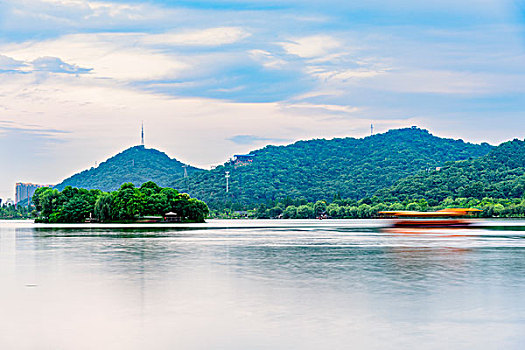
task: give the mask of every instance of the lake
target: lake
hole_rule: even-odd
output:
[[[279,220],[233,221],[210,220],[207,224],[170,225],[38,225],[27,222],[0,221],[0,349],[401,349],[525,349],[525,220],[483,220],[478,227],[463,229],[402,230],[385,228],[387,220]]]

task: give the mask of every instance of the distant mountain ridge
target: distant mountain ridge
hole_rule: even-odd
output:
[[[494,147],[486,143],[479,145],[457,140],[440,138],[431,134],[426,130],[414,127],[402,129],[392,130],[360,139],[351,138],[321,139],[301,141],[285,146],[269,146],[250,152],[255,155],[252,163],[244,166],[237,166],[229,162],[212,170],[198,173],[184,181],[180,179],[173,181],[172,186],[206,202],[213,208],[231,205],[247,208],[276,199],[304,197],[308,202],[323,199],[331,200],[335,196],[357,199],[371,196],[379,190],[391,186],[398,180],[425,169],[434,169],[443,165],[447,162],[477,158],[485,155]],[[225,171],[229,172],[229,192],[226,193]]]
[[[258,204],[288,197],[308,200],[331,199],[335,196],[356,199],[373,196],[376,192],[390,187],[400,180],[424,170],[430,170],[445,166],[446,162],[479,158],[490,152],[494,148],[486,143],[479,145],[457,140],[439,138],[422,129],[413,127],[393,130],[359,139],[353,138],[320,139],[301,141],[285,146],[269,146],[250,152],[254,154],[253,161],[241,166],[228,162],[209,171],[187,166],[188,177],[184,178],[184,164],[160,151],[139,146],[132,147],[110,158],[98,166],[74,175],[55,186],[60,190],[67,186],[110,191],[118,189],[122,183],[131,182],[138,186],[147,181],[153,181],[164,187],[172,187],[204,201],[214,208],[235,206],[245,208],[252,208]],[[229,193],[226,193],[225,171],[229,172]]]
[[[172,159],[164,153],[155,149],[150,149],[143,146],[134,146],[108,159],[97,167],[86,170],[72,176],[64,180],[59,184],[54,186],[60,190],[68,186],[90,189],[99,189],[105,191],[113,191],[118,189],[124,182],[130,182],[138,186],[148,181],[153,181],[160,186],[165,187],[169,185],[176,179],[184,176],[184,164],[176,159]],[[186,170],[189,176],[203,170],[191,166],[187,166]]]

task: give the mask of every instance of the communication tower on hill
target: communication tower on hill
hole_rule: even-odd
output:
[[[141,145],[143,146],[145,145],[144,140],[144,128],[143,123],[142,121],[141,130]]]
[[[373,135],[374,127],[372,123],[371,126],[371,135]]]

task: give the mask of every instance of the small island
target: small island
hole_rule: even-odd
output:
[[[42,223],[80,223],[89,222],[112,223],[161,222],[187,222],[195,223],[204,222],[209,212],[207,204],[184,193],[180,193],[172,188],[162,188],[150,180],[137,188],[131,183],[124,183],[117,191],[105,192],[95,189],[90,190],[68,186],[61,191],[51,188],[38,188],[32,199],[36,209],[35,222]]]

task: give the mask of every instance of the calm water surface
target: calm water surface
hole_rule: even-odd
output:
[[[65,225],[53,227],[20,222],[0,222],[0,349],[402,349],[525,349],[525,221],[486,221],[481,228],[449,230],[441,229],[410,231],[383,229],[387,221],[361,220],[307,221],[211,221],[205,224],[178,226]]]

